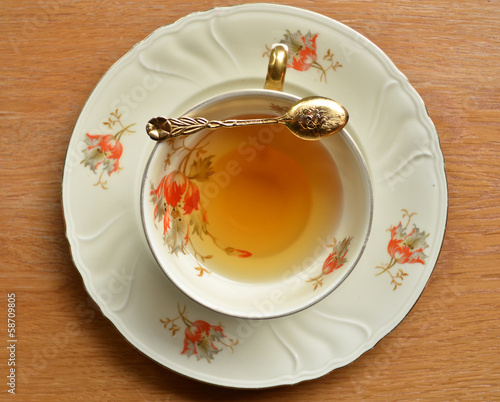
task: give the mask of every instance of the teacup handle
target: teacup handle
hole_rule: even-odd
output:
[[[288,58],[288,47],[285,45],[280,43],[275,45],[274,44],[270,54],[268,66],[268,70],[265,82],[264,89],[282,91],[284,84]]]

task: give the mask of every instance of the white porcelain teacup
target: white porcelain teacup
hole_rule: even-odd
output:
[[[157,143],[147,164],[141,189],[141,213],[147,241],[160,267],[173,283],[189,297],[210,309],[233,316],[259,319],[279,317],[303,310],[325,297],[337,288],[355,267],[363,252],[370,232],[373,208],[372,186],[368,170],[360,151],[346,130],[320,141],[310,142],[295,138],[285,126],[272,125],[230,129],[205,130],[196,134]],[[279,116],[300,98],[293,95],[270,89],[249,89],[220,94],[195,106],[184,115],[215,120],[245,117]]]

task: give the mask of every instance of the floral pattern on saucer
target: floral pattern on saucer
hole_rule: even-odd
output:
[[[202,239],[207,236],[214,244],[228,255],[243,258],[253,256],[249,251],[220,245],[215,237],[208,229],[207,213],[200,196],[199,184],[210,179],[214,172],[212,164],[213,155],[207,155],[208,134],[192,147],[185,144],[186,137],[168,140],[170,151],[165,161],[165,170],[170,166],[173,157],[179,158],[179,162],[174,169],[167,174],[156,184],[151,183],[151,201],[154,205],[154,220],[162,224],[163,235],[164,241],[168,248],[170,253],[176,255],[180,252],[186,255],[188,246],[196,259],[202,262],[213,257],[212,255],[203,255],[197,251],[192,241],[191,235],[197,235]],[[199,276],[211,272],[202,267],[198,267]]]
[[[102,179],[105,172],[109,178],[113,172],[118,172],[123,168],[118,165],[123,152],[123,146],[121,140],[123,135],[136,132],[130,129],[135,123],[125,126],[121,120],[122,116],[117,108],[115,111],[110,113],[109,119],[102,124],[111,130],[119,129],[113,134],[101,134],[93,135],[87,133],[84,141],[86,146],[82,150],[84,157],[81,162],[85,167],[89,167],[95,174],[99,174],[99,179],[93,186],[100,186],[104,189],[108,189],[107,184],[107,180]]]
[[[423,250],[428,247],[427,238],[430,235],[421,230],[414,224],[412,229],[407,229],[410,223],[412,218],[417,213],[410,213],[405,209],[403,209],[403,219],[407,218],[406,224],[403,228],[401,221],[396,225],[392,225],[389,229],[391,236],[387,248],[388,253],[391,258],[389,262],[376,267],[379,271],[376,276],[386,273],[391,277],[391,282],[394,291],[401,286],[405,277],[409,275],[401,268],[394,270],[390,270],[397,264],[401,265],[406,264],[414,264],[418,263],[424,265],[427,257]]]
[[[196,356],[197,360],[205,359],[210,363],[218,353],[222,351],[224,346],[232,352],[234,351],[234,346],[238,345],[239,340],[230,338],[224,333],[224,329],[221,323],[217,325],[210,325],[207,321],[201,320],[192,321],[187,318],[187,309],[185,305],[181,311],[180,305],[178,302],[177,307],[179,315],[174,318],[159,319],[170,332],[173,337],[181,328],[178,324],[180,319],[185,327],[183,347],[181,354],[185,354],[188,358],[193,355]]]
[[[320,71],[320,81],[327,83],[327,71],[331,70],[336,72],[338,68],[344,67],[337,60],[334,61],[335,54],[329,48],[323,58],[323,60],[326,64],[326,68],[318,61],[317,46],[316,42],[319,34],[313,34],[309,31],[304,36],[300,30],[293,33],[286,29],[285,37],[279,42],[288,46],[288,60],[287,67],[292,68],[298,71],[308,71],[311,67]],[[267,44],[266,51],[263,56],[269,56],[271,49]]]
[[[335,238],[332,245],[328,245],[332,247],[332,252],[328,256],[325,261],[323,265],[321,273],[317,276],[309,279],[305,282],[311,282],[315,285],[313,290],[315,290],[323,285],[323,280],[325,276],[342,267],[347,261],[346,256],[348,252],[348,247],[353,237],[346,237],[339,243]]]

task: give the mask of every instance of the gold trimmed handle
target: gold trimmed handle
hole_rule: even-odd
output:
[[[288,47],[283,44],[274,44],[270,54],[268,66],[268,70],[265,82],[264,89],[280,91],[284,90],[283,89],[288,59]]]

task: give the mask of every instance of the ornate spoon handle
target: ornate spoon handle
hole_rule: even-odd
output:
[[[177,118],[173,118],[157,117],[152,119],[147,123],[146,130],[150,137],[157,141],[174,138],[183,135],[188,135],[196,133],[204,129],[214,129],[222,127],[227,128],[263,124],[286,124],[293,119],[287,114],[278,117],[257,119],[250,119],[246,120],[240,119],[222,120],[224,121],[212,120],[197,117],[195,118],[184,116]]]

